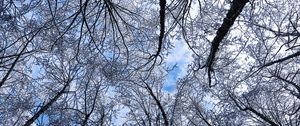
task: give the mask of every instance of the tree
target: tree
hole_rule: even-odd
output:
[[[163,125],[167,126],[180,125],[281,125],[300,125],[300,119],[299,50],[299,19],[300,1],[283,0],[279,1],[269,0],[260,1],[252,0],[218,0],[214,1],[198,0],[100,0],[39,0],[23,1],[1,0],[0,5],[0,118],[0,125],[149,125]],[[167,79],[178,65],[171,66],[167,60],[177,42],[183,42],[192,54],[192,61],[185,70],[186,74],[176,80],[176,90],[172,92],[166,91]]]

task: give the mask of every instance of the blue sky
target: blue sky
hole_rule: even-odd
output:
[[[191,63],[192,59],[192,53],[191,51],[183,40],[174,40],[174,48],[169,52],[171,52],[168,56],[166,60],[167,65],[174,66],[172,65],[176,65],[173,70],[170,71],[167,78],[164,86],[164,90],[165,90],[172,93],[176,91],[176,82],[177,80],[185,75],[186,75],[187,69],[188,64]]]

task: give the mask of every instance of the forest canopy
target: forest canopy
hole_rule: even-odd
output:
[[[300,39],[300,0],[295,0],[0,0],[0,125],[7,126],[36,126],[53,125],[57,126],[78,125],[91,126],[96,125],[153,126],[237,126],[260,125],[283,126],[300,126]],[[179,56],[184,57],[171,63],[173,57]],[[168,86],[174,89],[169,91]]]

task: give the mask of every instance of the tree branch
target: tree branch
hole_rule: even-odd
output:
[[[266,116],[252,108],[253,107],[245,106],[244,108],[240,105],[239,104],[237,100],[233,97],[231,93],[228,93],[229,97],[233,100],[236,106],[242,111],[247,111],[247,110],[253,113],[260,118],[266,122],[273,126],[278,126],[278,125]]]
[[[148,90],[151,96],[155,101],[158,106],[158,107],[160,110],[162,114],[164,121],[164,125],[167,126],[169,125],[169,121],[168,120],[167,115],[162,105],[159,100],[155,95],[153,91],[149,85],[144,80],[143,82],[145,83],[146,87]]]
[[[53,103],[57,101],[58,98],[62,96],[62,95],[65,91],[67,87],[68,87],[71,82],[71,80],[68,80],[64,86],[63,89],[58,92],[54,98],[50,99],[51,100],[36,113],[28,120],[26,122],[23,126],[30,126],[34,121],[40,117],[40,115],[41,115],[52,106]]]
[[[165,32],[165,12],[166,4],[166,0],[160,0],[159,4],[160,6],[160,31],[159,40],[158,49],[155,55],[153,56],[157,57],[160,53],[162,48],[163,40]]]
[[[246,4],[249,0],[234,0],[232,3],[231,7],[226,16],[223,20],[223,22],[221,26],[217,31],[216,35],[212,42],[210,53],[207,59],[205,67],[206,65],[208,72],[209,85],[211,88],[211,73],[213,69],[212,68],[213,60],[215,59],[216,53],[218,50],[221,42],[224,38],[228,32],[230,28],[234,23],[234,22],[239,15],[242,10]]]

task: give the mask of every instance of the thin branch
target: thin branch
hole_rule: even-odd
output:
[[[229,97],[233,100],[236,106],[242,111],[249,111],[253,113],[260,118],[266,122],[273,126],[278,126],[278,125],[266,116],[263,114],[252,108],[253,107],[246,106],[243,108],[233,96],[231,93],[228,93]]]
[[[260,67],[260,69],[264,67],[270,66],[277,63],[283,62],[292,58],[296,57],[300,55],[300,51],[299,51],[295,53],[280,59],[267,63]]]
[[[40,115],[41,115],[52,106],[53,103],[57,101],[58,97],[59,99],[65,91],[67,87],[68,87],[71,82],[72,79],[68,79],[66,83],[63,88],[64,89],[62,89],[56,94],[54,98],[50,99],[51,100],[36,113],[28,120],[26,122],[23,126],[30,126],[34,121],[40,117]]]
[[[40,32],[41,28],[39,29],[38,30],[29,40],[28,39],[26,43],[19,54],[17,56],[12,65],[6,74],[2,79],[0,83],[0,88],[4,85],[5,81],[6,81],[13,70],[15,66],[18,62],[21,57],[24,53],[24,52],[31,41],[33,41],[34,37]]]
[[[153,91],[149,85],[148,86],[148,82],[147,84],[143,79],[144,84],[145,82],[146,87],[148,90],[151,96],[155,101],[158,106],[158,107],[160,110],[162,114],[164,121],[164,125],[167,126],[169,125],[169,121],[168,120],[167,115],[162,105],[159,100],[155,95]]]

